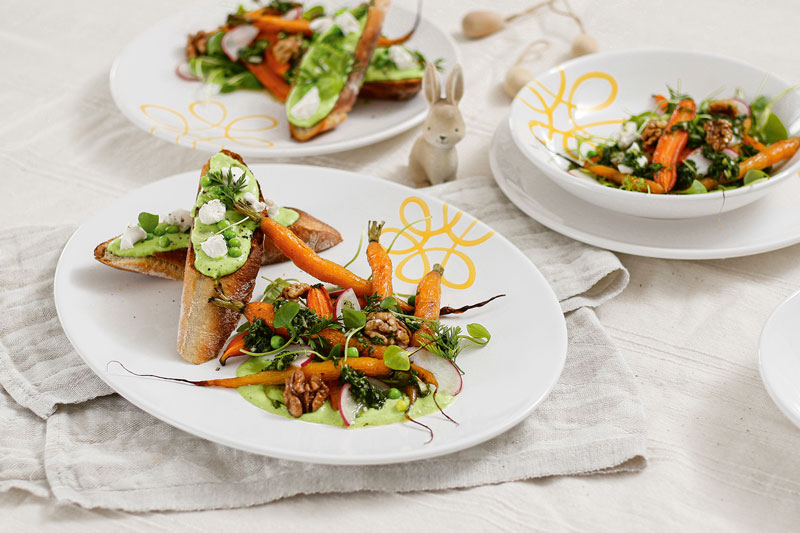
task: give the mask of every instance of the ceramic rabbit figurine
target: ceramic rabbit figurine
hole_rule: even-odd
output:
[[[465,136],[465,125],[458,106],[463,94],[463,75],[460,65],[456,65],[448,77],[446,89],[446,96],[442,99],[439,74],[432,63],[428,61],[423,79],[424,94],[431,107],[423,125],[423,133],[414,144],[409,157],[409,168],[412,179],[417,185],[423,185],[426,181],[435,184],[455,180],[458,162],[455,146]]]

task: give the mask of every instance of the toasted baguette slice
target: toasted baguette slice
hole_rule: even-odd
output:
[[[241,315],[234,311],[213,305],[208,300],[217,294],[218,287],[226,295],[235,300],[246,302],[250,301],[261,264],[263,252],[264,235],[259,227],[254,231],[249,257],[240,269],[230,274],[216,279],[201,274],[194,266],[195,258],[194,247],[190,245],[187,251],[183,280],[183,288],[177,345],[179,353],[186,361],[196,364],[200,364],[216,357],[235,328]],[[223,149],[223,152],[244,164],[243,159],[237,154]],[[205,175],[208,169],[208,162],[201,171],[201,176]],[[259,190],[259,197],[262,202],[263,198]]]
[[[116,256],[108,251],[108,246],[117,236],[96,246],[94,253],[96,259],[102,263],[117,269],[144,274],[149,276],[165,278],[182,281],[186,262],[187,248],[178,249],[166,252],[157,252],[150,256],[144,257],[124,257]],[[332,247],[342,241],[342,236],[336,229],[299,209],[291,208],[297,212],[301,217],[289,228],[297,235],[310,247],[316,252],[320,252]],[[268,265],[288,261],[287,257],[280,252],[270,239],[266,239],[264,245],[261,265]]]
[[[396,80],[376,81],[365,83],[362,86],[358,96],[364,98],[386,100],[407,100],[419,93],[422,87],[422,78],[414,78],[405,80]]]
[[[158,252],[146,257],[128,257],[116,256],[108,250],[109,243],[119,237],[115,237],[98,245],[94,251],[95,258],[102,263],[117,269],[140,273],[150,276],[172,279],[179,281],[183,279],[187,249],[179,249],[163,252]]]
[[[352,108],[356,101],[366,70],[378,41],[386,12],[390,6],[391,0],[374,0],[369,6],[365,27],[354,53],[354,65],[334,107],[328,115],[313,126],[306,128],[296,126],[290,123],[290,132],[293,138],[299,141],[306,141],[319,134],[334,128],[346,119],[348,113]]]

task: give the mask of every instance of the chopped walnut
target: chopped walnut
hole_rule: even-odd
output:
[[[702,125],[706,133],[706,141],[715,151],[720,152],[728,146],[733,137],[733,130],[731,122],[724,119],[710,120]]]
[[[292,373],[286,380],[284,392],[284,402],[290,414],[296,418],[300,417],[302,414],[318,410],[329,396],[329,389],[322,379],[318,374],[313,374],[307,380],[302,370],[296,369]]]
[[[396,345],[402,348],[407,348],[410,342],[411,334],[407,327],[390,312],[374,312],[369,315],[364,330],[366,336],[372,339],[379,339],[383,344],[390,345]]]
[[[311,286],[305,283],[295,283],[283,289],[279,298],[296,302],[310,290]]]
[[[286,63],[298,55],[303,42],[301,35],[293,35],[280,40],[272,47],[272,52],[277,61],[281,63]]]
[[[195,34],[188,36],[185,51],[187,59],[191,59],[201,55],[205,55],[207,51],[207,43],[211,33],[200,31]]]
[[[667,120],[650,120],[646,125],[641,135],[643,147],[646,148],[653,146],[657,143],[659,139],[666,129],[668,124]]]

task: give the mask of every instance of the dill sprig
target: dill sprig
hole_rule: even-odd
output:
[[[225,170],[221,169],[209,170],[205,177],[208,178],[209,185],[207,189],[213,188],[212,192],[220,196],[222,201],[229,207],[233,207],[236,200],[236,196],[243,191],[247,185],[247,176],[245,171],[239,178],[234,180],[230,169]]]

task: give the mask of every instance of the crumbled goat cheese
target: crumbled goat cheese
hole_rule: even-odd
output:
[[[201,244],[202,251],[210,258],[218,258],[227,254],[228,248],[225,238],[221,235],[213,235]]]
[[[620,148],[624,149],[631,145],[638,137],[638,131],[636,123],[628,121],[623,124],[621,130],[617,136],[617,144]]]
[[[120,241],[120,249],[132,249],[136,243],[145,239],[147,235],[143,228],[137,224],[129,224],[123,232]]]
[[[334,19],[331,17],[318,17],[310,22],[310,26],[311,30],[315,33],[322,34],[328,31],[334,23]]]
[[[388,48],[389,57],[396,65],[401,70],[407,70],[417,68],[418,64],[415,58],[402,46],[395,45]]]
[[[342,31],[344,35],[347,35],[354,32],[358,32],[360,29],[360,25],[358,21],[349,11],[345,11],[339,15],[334,18],[334,22]]]
[[[188,231],[191,226],[192,220],[190,212],[184,209],[176,209],[168,214],[164,220],[168,224],[177,226],[182,233]]]
[[[320,100],[318,88],[315,86],[307,92],[305,94],[294,106],[291,110],[293,116],[298,119],[307,119],[313,116],[316,112],[320,104]]]
[[[259,201],[256,195],[250,192],[246,192],[243,196],[244,201],[250,205],[254,210],[260,213],[266,209],[266,204]]]
[[[215,224],[225,218],[226,209],[225,205],[218,199],[213,199],[199,208],[198,217],[203,224]]]
[[[628,166],[623,164],[619,164],[618,167],[619,172],[630,175],[634,173],[634,169]]]

